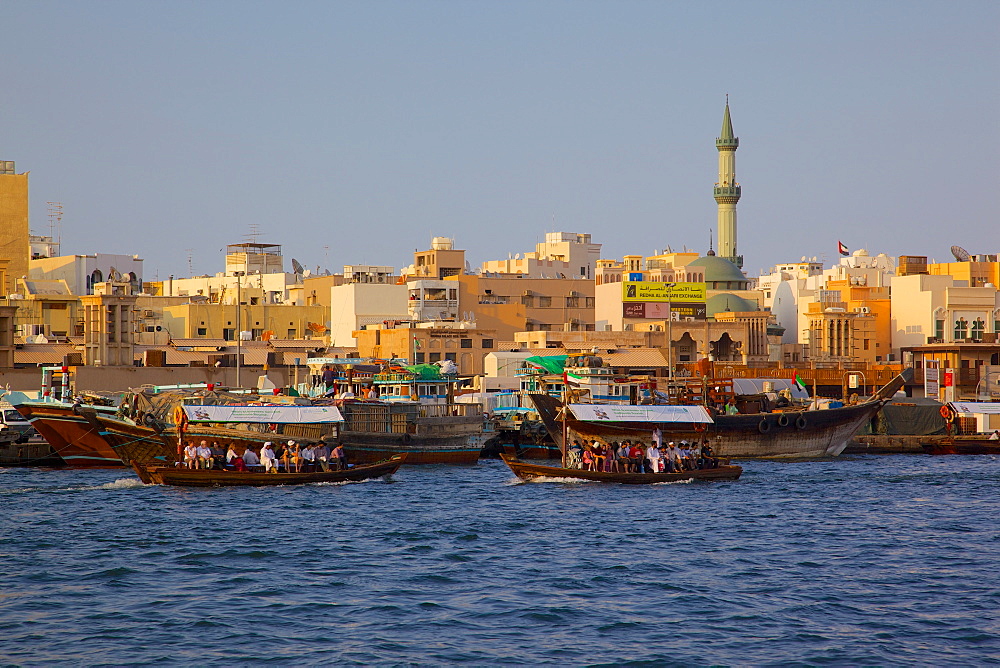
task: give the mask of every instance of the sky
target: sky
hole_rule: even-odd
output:
[[[225,245],[251,240],[282,245],[286,260],[339,272],[344,264],[408,265],[434,236],[451,237],[473,265],[531,250],[550,231],[591,233],[606,259],[687,247],[704,253],[717,223],[712,190],[719,165],[715,146],[728,93],[739,146],[735,168],[744,192],[738,206],[738,248],[749,274],[806,256],[835,263],[838,240],[853,249],[949,259],[952,244],[980,254],[1000,251],[995,203],[999,177],[1000,2],[863,2],[441,1],[276,2],[98,1],[51,2],[0,0],[0,157],[30,173],[31,225],[34,233],[49,234],[48,201],[63,203],[62,252],[139,254],[148,280],[223,271]]]

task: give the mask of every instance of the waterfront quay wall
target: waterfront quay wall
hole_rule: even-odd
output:
[[[75,366],[70,368],[76,391],[99,391],[110,392],[121,391],[146,385],[165,385],[211,383],[231,387],[236,387],[236,369],[232,367],[109,367]],[[42,370],[37,368],[0,369],[0,386],[11,390],[29,392],[39,390],[42,382]],[[295,368],[273,367],[264,372],[261,367],[243,367],[240,373],[240,380],[244,387],[256,387],[258,377],[266,373],[271,382],[280,387],[286,386],[294,380]],[[308,373],[299,368],[298,383],[308,379]]]

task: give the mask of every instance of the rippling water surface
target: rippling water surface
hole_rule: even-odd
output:
[[[911,456],[846,458],[808,463],[747,462],[740,482],[633,487],[557,482],[518,483],[499,461],[472,467],[408,467],[391,481],[263,489],[189,490],[142,486],[126,471],[2,470],[0,483],[0,663],[129,664],[501,663],[799,664],[980,664],[1000,662],[1000,458]]]

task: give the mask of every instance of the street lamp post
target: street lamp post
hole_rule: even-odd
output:
[[[234,275],[237,279],[236,330],[237,351],[236,366],[236,385],[238,389],[241,388],[241,355],[242,348],[241,344],[242,338],[241,313],[241,294],[242,278],[245,274],[245,272],[235,270]]]

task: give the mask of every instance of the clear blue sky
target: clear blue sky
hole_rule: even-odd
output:
[[[20,2],[0,1],[0,156],[31,172],[31,227],[47,233],[46,200],[64,203],[63,253],[137,253],[146,260],[146,279],[188,274],[188,252],[196,274],[222,270],[222,246],[242,241],[256,224],[263,242],[278,243],[307,267],[365,263],[403,266],[435,236],[453,236],[473,264],[532,249],[548,230],[590,232],[608,257],[688,246],[704,252],[717,218],[711,191],[718,170],[715,146],[727,92],[730,96],[743,198],[739,205],[739,248],[750,272],[805,255],[834,260],[838,238],[851,248],[946,258],[953,243],[975,253],[1000,251],[997,216],[1000,79],[1000,2],[980,2],[515,2]]]

